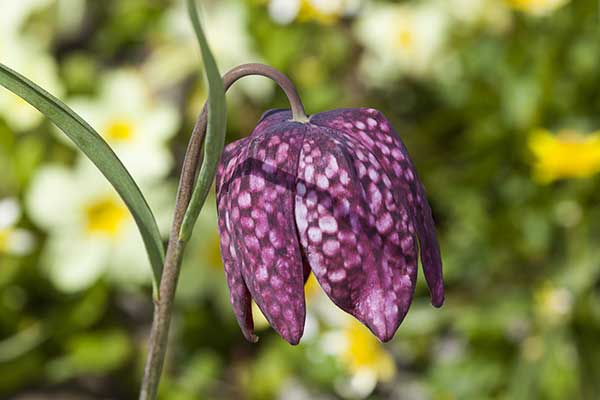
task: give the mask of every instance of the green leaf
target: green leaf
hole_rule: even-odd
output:
[[[156,288],[160,279],[164,257],[164,248],[155,219],[145,199],[136,183],[117,156],[110,147],[94,129],[65,104],[37,85],[21,75],[0,63],[0,84],[36,108],[61,129],[98,168],[117,191],[131,212],[142,236],[152,266]]]
[[[187,3],[190,16],[197,38],[200,47],[209,88],[208,123],[204,146],[204,160],[197,178],[189,205],[186,211],[179,236],[180,240],[187,241],[191,235],[195,223],[212,185],[216,172],[218,163],[224,147],[226,126],[226,108],[224,84],[213,56],[208,45],[207,40],[203,32],[194,0],[188,0]]]

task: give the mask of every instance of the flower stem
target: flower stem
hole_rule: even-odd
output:
[[[206,102],[194,126],[183,163],[181,176],[176,201],[174,216],[162,275],[159,286],[158,297],[155,301],[154,315],[149,342],[149,347],[139,399],[144,400],[153,400],[157,398],[159,384],[166,353],[170,323],[176,289],[186,241],[181,239],[180,232],[186,211],[193,191],[196,174],[201,163],[201,151],[207,124],[208,107]],[[258,75],[268,77],[277,83],[285,93],[289,100],[293,116],[292,120],[299,122],[307,122],[308,118],[305,113],[303,105],[293,84],[283,73],[269,66],[261,64],[244,64],[234,68],[225,74],[223,80],[226,91],[240,78],[251,75]]]

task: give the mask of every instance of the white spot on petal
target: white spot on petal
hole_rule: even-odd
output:
[[[329,240],[324,243],[323,248],[324,253],[329,256],[333,256],[336,255],[340,248],[340,243],[336,240]]]
[[[331,272],[328,276],[331,282],[339,282],[345,279],[346,277],[346,271],[343,269],[338,269],[338,270]]]
[[[250,207],[252,202],[252,198],[249,192],[243,192],[239,195],[238,199],[238,203],[241,208],[245,209]]]
[[[329,188],[329,182],[328,178],[324,175],[318,175],[317,178],[317,186],[321,189],[325,190],[325,189]]]
[[[328,233],[334,233],[337,231],[338,227],[337,222],[334,217],[330,216],[324,216],[319,219],[319,227],[323,232]]]
[[[315,227],[312,227],[308,229],[308,235],[309,239],[313,242],[319,243],[322,239],[322,234],[321,230]]]

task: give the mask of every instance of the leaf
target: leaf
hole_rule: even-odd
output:
[[[0,84],[36,108],[62,130],[76,145],[99,169],[117,191],[131,212],[142,236],[152,267],[156,288],[160,279],[164,257],[164,248],[154,216],[138,186],[117,156],[110,147],[94,129],[71,109],[55,97],[23,76],[0,63]]]
[[[213,56],[208,45],[207,40],[203,32],[194,0],[188,0],[187,3],[190,16],[197,38],[200,47],[209,88],[207,133],[204,145],[204,160],[198,175],[191,199],[185,214],[180,232],[179,239],[186,242],[191,235],[196,221],[208,194],[215,176],[219,160],[225,144],[226,116],[226,108],[224,84]]]

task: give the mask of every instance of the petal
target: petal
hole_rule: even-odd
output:
[[[286,122],[291,120],[292,116],[291,111],[284,109],[270,109],[263,113],[255,129],[254,130],[253,135],[261,134],[272,128],[272,127],[284,125],[285,126]]]
[[[231,177],[236,166],[239,162],[248,140],[247,138],[228,145],[223,152],[218,169],[216,181],[217,193],[218,226],[220,237],[220,248],[232,305],[239,325],[245,338],[251,342],[255,342],[259,339],[254,333],[253,321],[251,311],[251,300],[250,293],[244,281],[241,271],[241,263],[240,256],[236,249],[237,245],[233,238],[233,229],[230,214],[232,199],[229,193],[229,186],[228,182]]]
[[[415,230],[405,204],[397,202],[385,182],[390,179],[382,169],[367,168],[369,151],[361,143],[354,143],[352,149],[345,144],[343,135],[334,130],[313,125],[305,136],[299,163],[295,214],[300,240],[312,270],[325,292],[339,307],[348,312],[364,323],[383,341],[390,340],[409,308],[414,291],[417,268],[417,256]]]
[[[441,306],[444,301],[444,293],[441,257],[430,207],[427,200],[424,188],[419,180],[406,148],[389,122],[381,113],[373,109],[348,109],[337,110],[316,115],[311,118],[312,123],[329,127],[341,131],[353,144],[360,143],[365,146],[388,174],[393,193],[398,202],[402,201],[408,205],[409,210],[417,229],[421,258],[425,277],[431,293],[432,304],[437,307]]]
[[[275,330],[291,344],[297,344],[303,334],[305,315],[303,263],[293,218],[293,188],[296,178],[296,172],[304,125],[284,122],[265,130],[258,128],[253,133],[243,156],[237,165],[231,178],[224,184],[229,186],[230,205],[226,205],[232,230],[231,239],[235,242],[239,257],[241,273],[252,297]]]

